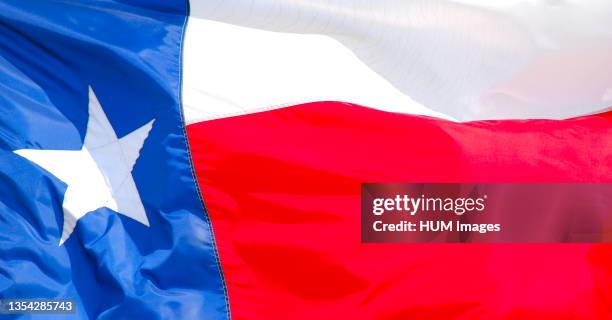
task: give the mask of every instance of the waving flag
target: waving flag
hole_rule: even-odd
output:
[[[0,5],[0,312],[10,317],[50,310],[14,309],[17,301],[68,300],[75,306],[61,314],[37,315],[50,318],[153,319],[464,319],[609,319],[612,315],[612,248],[606,243],[425,244],[361,243],[361,185],[368,182],[442,183],[612,183],[612,61],[612,6],[606,1],[397,1],[197,0],[187,1],[126,0],[66,1],[3,0]],[[570,193],[547,210],[552,213],[576,210]],[[555,242],[568,242],[564,228]],[[609,198],[596,199],[606,208]]]

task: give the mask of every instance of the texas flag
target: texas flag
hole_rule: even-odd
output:
[[[557,238],[541,243],[363,243],[361,236],[361,191],[364,183],[534,183],[611,185],[612,177],[612,5],[608,0],[577,1],[521,0],[257,0],[0,0],[0,317],[46,319],[612,319],[612,247],[603,236],[598,243],[568,243],[567,230],[559,226]],[[581,207],[569,192],[548,205],[543,223],[556,226],[555,215]],[[70,301],[69,311],[32,307],[32,301]],[[599,197],[605,215],[612,215],[608,199]]]

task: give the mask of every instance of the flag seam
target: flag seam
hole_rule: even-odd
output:
[[[188,22],[190,14],[190,0],[185,0],[185,16],[181,35],[179,53],[179,82],[178,86],[179,120],[185,145],[191,173],[196,188],[196,192],[199,198],[202,207],[204,219],[208,224],[211,237],[211,244],[214,254],[219,274],[220,281],[223,291],[226,308],[226,319],[231,320],[231,315],[228,290],[216,241],[214,230],[201,190],[198,180],[195,173],[195,169],[189,141],[187,136],[184,113],[183,110],[183,64],[184,52],[185,34],[188,26]]]

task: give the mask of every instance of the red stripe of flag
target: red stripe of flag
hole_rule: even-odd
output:
[[[604,244],[469,244],[360,244],[360,185],[364,182],[612,182],[612,112],[562,121],[539,120],[486,121],[466,123],[455,123],[431,118],[383,112],[339,102],[320,102],[189,125],[188,132],[198,177],[213,224],[228,287],[233,319],[513,319],[527,317],[541,319],[603,319],[612,317],[612,246]]]

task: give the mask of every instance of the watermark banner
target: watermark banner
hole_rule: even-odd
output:
[[[362,211],[361,242],[370,243],[396,242],[415,243],[593,243],[612,242],[612,183],[364,183],[361,190]]]

